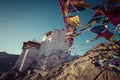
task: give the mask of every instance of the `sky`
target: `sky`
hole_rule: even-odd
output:
[[[23,42],[24,42],[35,39],[39,41],[41,41],[43,34],[54,29],[61,29],[65,28],[62,15],[58,1],[59,0],[0,0],[0,52],[4,51],[9,53],[12,54],[21,54]],[[106,42],[108,41],[102,38],[101,38],[93,42],[85,44],[83,43],[87,40],[89,40],[92,38],[96,36],[96,35],[88,31],[85,32],[79,36],[76,37],[74,43],[72,47],[74,48],[74,47],[78,46],[78,48],[72,50],[72,53],[81,55],[85,53],[88,50],[97,44],[102,42]],[[95,11],[93,10],[86,10],[79,13],[81,22],[81,23],[84,27],[85,25],[90,19],[93,15]],[[101,0],[85,0],[85,2],[90,3],[92,3],[94,6],[99,4],[103,1]],[[112,24],[109,24],[112,32],[114,28],[114,27]],[[115,38],[117,39],[120,38],[120,36],[116,36]],[[116,31],[115,33],[117,34]]]

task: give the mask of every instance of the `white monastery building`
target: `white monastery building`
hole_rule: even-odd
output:
[[[71,57],[69,49],[69,43],[68,39],[66,42],[65,37],[65,35],[66,31],[64,30],[53,29],[53,30],[43,35],[42,41],[40,42],[35,40],[31,41],[25,42],[23,44],[22,52],[16,63],[14,67],[18,68],[19,70],[19,71],[23,72],[28,70],[29,69],[35,69],[35,68],[37,69],[48,70],[54,67],[71,60]]]

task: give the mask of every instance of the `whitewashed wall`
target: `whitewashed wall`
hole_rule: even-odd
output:
[[[23,50],[21,54],[17,60],[16,63],[14,67],[17,67],[19,69],[24,56],[25,52],[25,50]]]
[[[26,71],[31,68],[35,67],[37,63],[36,59],[38,55],[39,49],[35,47],[37,46],[32,46],[28,45],[31,46],[29,48],[25,48],[25,50],[23,47],[23,50],[16,63],[14,67],[18,68],[20,72]],[[31,42],[32,42],[32,41],[31,40]],[[23,44],[23,46],[24,46],[24,45]]]
[[[63,51],[67,49],[68,49],[68,42],[69,41],[65,42],[65,31],[64,30],[60,30],[54,29],[51,35],[47,36],[49,37],[44,36],[42,40],[41,45],[39,52],[41,54],[45,54],[43,55],[49,56],[52,52],[53,54],[54,49],[57,53],[58,52],[61,50],[63,50]]]
[[[36,60],[35,60],[38,55],[38,51],[40,50],[38,50],[34,47],[30,47],[27,55],[26,56],[25,60],[23,64],[23,68],[21,63],[20,70],[21,72],[31,68],[35,65],[36,65]],[[22,67],[22,68],[21,69],[21,67]]]
[[[41,42],[41,46],[39,51],[38,62],[38,66],[37,64],[36,68],[44,69],[43,70],[54,67],[60,64],[65,62],[67,59],[67,57],[70,57],[70,52],[67,52],[68,47],[69,49],[69,44],[67,40],[65,43],[65,32],[66,34],[65,30],[62,30],[54,29],[51,34],[51,35],[48,36],[44,35],[42,40]],[[42,57],[44,54],[45,58]]]

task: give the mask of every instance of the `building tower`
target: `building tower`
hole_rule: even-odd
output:
[[[15,67],[17,67],[18,68],[20,72],[26,71],[31,68],[33,68],[37,65],[36,64],[35,58],[37,57],[40,46],[40,43],[35,41],[27,41],[29,42],[24,42],[23,45],[22,51],[23,50],[15,65]]]

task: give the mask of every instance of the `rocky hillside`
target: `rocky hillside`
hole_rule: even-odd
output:
[[[62,65],[50,71],[48,75],[45,78],[45,80],[120,80],[120,48],[119,44],[120,42],[119,40],[116,44],[114,43],[102,43],[96,46],[81,57],[80,58],[75,60],[72,62],[67,63],[62,66]],[[116,60],[116,63],[114,63],[114,60]],[[112,67],[113,66],[115,67]]]
[[[27,74],[21,73],[16,70],[15,69],[8,72],[1,76],[1,80],[5,80],[9,79],[14,80],[120,80],[120,40],[114,43],[109,42],[107,43],[102,43],[98,45],[97,45],[93,48],[87,52],[81,57],[78,58],[73,61],[69,62],[54,68],[52,70],[48,71],[44,71],[35,69],[32,71],[30,72],[29,70]],[[11,75],[13,76],[10,76]]]

